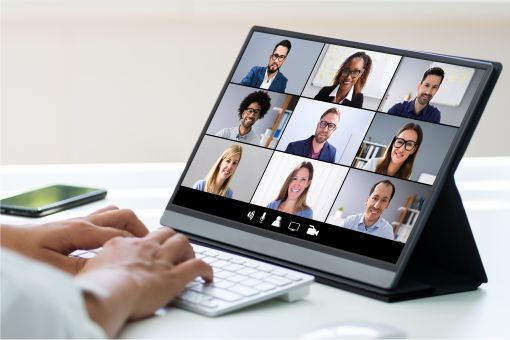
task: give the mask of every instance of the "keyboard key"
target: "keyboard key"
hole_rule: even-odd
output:
[[[193,251],[194,249],[195,254],[201,254],[205,252],[206,250],[206,248],[198,246],[199,245],[192,245],[193,247]]]
[[[238,257],[234,257],[229,261],[236,264],[243,264],[247,261],[246,260]]]
[[[218,272],[214,271],[214,277],[217,278],[225,279],[230,277],[234,275],[235,275],[235,273],[228,271],[222,270],[224,271]]]
[[[256,268],[259,267],[260,263],[259,263],[252,261],[246,261],[244,264],[244,266],[252,268]]]
[[[275,285],[264,282],[254,286],[252,287],[260,291],[268,291],[276,288],[276,286]]]
[[[257,279],[261,279],[259,280],[266,278],[270,276],[270,274],[266,272],[257,272],[250,275],[250,277]]]
[[[226,260],[227,261],[232,259],[234,257],[231,255],[226,253],[222,253],[217,256],[217,258],[218,258],[222,260]]]
[[[293,281],[297,282],[303,280],[303,277],[292,273],[288,273],[285,277]]]
[[[212,284],[214,287],[227,289],[230,287],[235,286],[233,285],[237,284],[231,281],[226,280],[222,280],[218,282],[218,281],[213,282]]]
[[[271,276],[264,279],[264,282],[281,286],[287,285],[291,283],[291,281],[287,279],[276,276]]]
[[[242,282],[248,279],[248,277],[243,275],[239,275],[235,274],[236,275],[226,278],[230,281],[235,282]]]
[[[223,268],[228,266],[232,264],[231,263],[223,260],[219,260],[217,261],[213,262],[212,266],[215,268]],[[217,258],[219,259],[219,257]]]
[[[281,276],[286,276],[286,274],[290,273],[286,270],[279,268],[275,268],[277,269],[274,269],[270,271],[272,275]]]
[[[251,288],[240,285],[236,285],[232,287],[230,287],[229,291],[237,293],[247,297],[259,294],[259,291],[256,290]]]
[[[242,296],[226,290],[224,289],[214,287],[210,286],[204,286],[203,289],[203,293],[217,298],[221,300],[227,301],[230,302],[236,301],[242,298]],[[196,290],[196,286],[191,289]]]
[[[250,278],[242,282],[243,285],[251,287],[252,286],[257,285],[263,282],[261,281],[256,279]]]
[[[201,260],[209,264],[211,264],[215,262],[220,261],[218,259],[213,257],[208,256],[204,256],[206,257],[201,258]]]
[[[249,275],[253,273],[257,272],[257,270],[253,268],[244,268],[242,269],[237,271],[237,273],[244,275]]]
[[[258,266],[257,269],[262,271],[269,272],[275,269],[277,269],[273,266],[265,264],[262,264]]]
[[[212,297],[208,296],[209,295],[200,294],[191,290],[188,290],[179,296],[179,299],[189,302],[201,304],[205,301],[213,300],[212,299]]]
[[[230,271],[237,271],[242,269],[244,267],[238,264],[230,264],[230,265],[223,268],[224,269]]]
[[[220,253],[219,251],[212,249],[208,249],[204,251],[204,254],[209,256],[214,257],[218,256]]]
[[[208,308],[214,308],[218,307],[218,300],[213,298],[209,299],[211,300],[205,300],[200,303],[200,305],[201,305]]]

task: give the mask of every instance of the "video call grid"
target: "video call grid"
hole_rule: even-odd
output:
[[[372,172],[354,167],[354,160],[348,167],[348,171],[336,195],[335,199],[340,195],[341,189],[343,185],[351,170],[354,169],[372,173]],[[402,55],[399,62],[397,67],[393,73],[391,79],[386,87],[384,92],[384,96],[385,96],[392,84],[402,61]],[[392,115],[382,111],[381,110],[383,104],[383,100],[382,98],[376,109],[372,110],[368,108],[364,108],[364,110],[370,110],[376,113],[392,116]],[[280,138],[278,142],[279,144],[281,141],[281,137],[285,136],[285,131],[288,127],[288,123],[292,118],[294,111],[290,116],[285,126],[280,134]],[[277,151],[278,146],[277,144],[271,152],[271,148],[267,148],[271,154],[270,159],[266,166],[266,169],[275,153],[281,151]],[[363,143],[369,131],[375,117],[374,115],[368,129],[366,130],[361,143],[358,148],[359,149]],[[314,64],[314,68],[315,68],[319,60],[320,55],[327,44],[323,44],[321,49],[321,53],[317,57]],[[299,94],[300,99],[303,98],[312,98],[303,96],[304,89],[305,87],[303,86]],[[420,182],[409,179],[404,179],[410,182],[413,182],[429,186],[433,184],[424,184]],[[308,75],[306,82],[307,84],[312,76],[312,70]],[[263,173],[259,179],[259,183],[257,185],[257,189],[265,173],[265,169]],[[266,149],[264,146],[250,144],[254,146]],[[250,203],[255,194],[256,189],[250,199]],[[329,210],[333,209],[334,200]],[[414,119],[418,124],[422,121]],[[255,89],[259,89],[258,87],[248,86]],[[445,125],[449,124],[434,123],[434,124]],[[243,144],[248,144],[241,141],[236,141]],[[338,166],[343,166],[338,164],[332,163]],[[282,92],[283,93],[291,95],[290,93]],[[236,84],[238,83],[230,82],[232,84]],[[394,178],[389,176],[385,177]],[[455,128],[457,127],[451,126]]]

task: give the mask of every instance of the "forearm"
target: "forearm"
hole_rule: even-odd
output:
[[[0,224],[0,240],[1,246],[6,247],[12,250],[25,255],[29,256],[25,245],[26,243],[26,237],[24,236],[26,233],[25,227],[16,226],[4,224]]]
[[[99,291],[93,289],[84,291],[84,300],[90,319],[100,326],[110,338],[115,337],[128,319],[133,309],[135,288],[132,279],[127,275],[117,275],[113,271],[105,270],[100,270],[76,276],[77,281],[81,282],[80,286],[90,286],[89,283],[94,287],[98,287]]]

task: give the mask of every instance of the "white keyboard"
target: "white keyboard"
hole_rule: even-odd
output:
[[[193,244],[196,257],[208,263],[213,267],[214,275],[214,283],[206,284],[200,277],[189,283],[184,292],[171,303],[175,306],[209,316],[216,316],[267,300],[277,297],[289,302],[298,300],[307,295],[314,280],[313,276],[278,266],[217,250]]]
[[[198,245],[192,244],[196,257],[208,263],[213,267],[214,279],[212,283],[207,284],[200,277],[187,284],[183,293],[172,302],[174,306],[208,316],[217,316],[264,301],[274,298],[278,298],[290,302],[298,300],[309,294],[310,286],[314,281],[313,276],[279,266],[218,250],[213,249]],[[78,250],[69,255],[87,258],[94,257],[101,248],[93,250]]]

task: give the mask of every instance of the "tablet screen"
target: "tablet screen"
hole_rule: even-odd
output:
[[[300,245],[332,253],[346,252],[393,265],[397,263],[406,244],[421,221],[422,213],[433,193],[462,125],[486,79],[486,70],[471,66],[459,59],[439,57],[346,42],[335,43],[315,37],[308,39],[262,32],[254,30],[248,39],[208,121],[169,205],[232,222],[228,226],[274,238],[282,236],[300,241]]]

